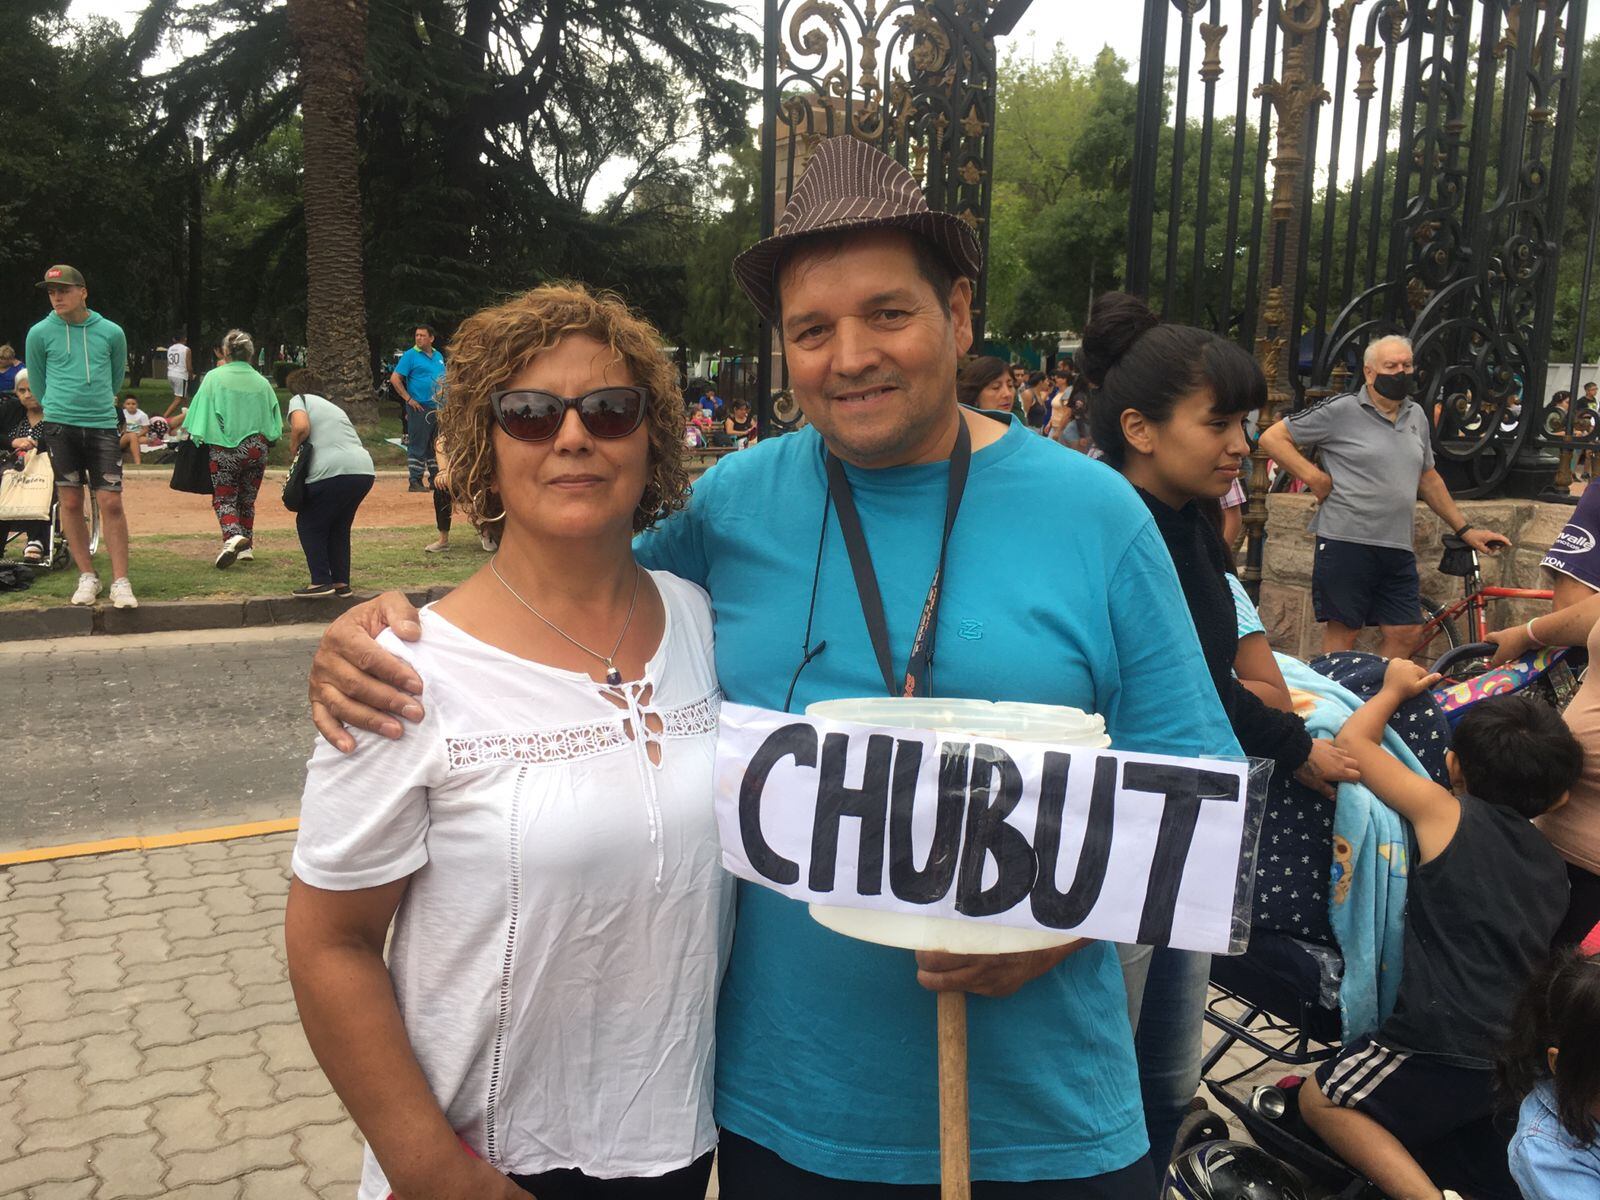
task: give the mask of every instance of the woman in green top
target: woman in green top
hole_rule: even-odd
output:
[[[226,569],[236,561],[253,559],[252,539],[256,500],[264,475],[269,446],[282,436],[283,414],[273,386],[251,364],[256,349],[249,334],[235,328],[226,334],[222,343],[224,362],[206,374],[191,404],[183,426],[193,439],[208,447],[214,506],[224,543],[214,565]]]

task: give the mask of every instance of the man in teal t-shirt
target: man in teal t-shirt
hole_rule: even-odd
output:
[[[435,348],[436,333],[431,325],[422,324],[414,329],[414,346],[401,355],[391,376],[391,384],[406,406],[407,452],[410,491],[429,491],[438,472],[436,452],[437,422],[435,391],[445,372],[443,353]],[[429,483],[423,482],[425,472]]]
[[[84,487],[95,493],[112,566],[111,602],[118,608],[138,607],[128,577],[128,528],[122,500],[122,467],[117,415],[117,391],[128,369],[126,339],[121,327],[87,307],[88,291],[83,275],[69,264],[51,266],[38,286],[47,292],[52,311],[30,329],[25,344],[31,387],[42,403],[44,418],[41,431],[56,480],[62,523],[79,577],[72,604],[92,605],[101,590],[90,553],[88,528],[84,513]]]
[[[697,482],[691,505],[636,542],[638,560],[705,585],[715,606],[717,667],[725,697],[743,704],[796,711],[821,698],[883,695],[885,684],[846,550],[825,454],[836,456],[862,525],[885,610],[888,661],[909,666],[931,694],[1068,705],[1103,714],[1117,748],[1183,755],[1239,753],[1206,668],[1171,560],[1143,503],[1116,473],[1008,421],[957,406],[956,363],[971,344],[971,282],[980,262],[977,241],[957,218],[931,212],[904,168],[848,136],[821,144],[774,237],[742,255],[735,271],[755,305],[780,323],[790,377],[810,427],[727,458]],[[734,945],[718,1007],[717,1084],[720,1189],[724,1200],[917,1200],[938,1195],[939,1165],[935,991],[968,991],[973,1176],[978,1200],[1141,1200],[1155,1193],[1121,973],[1111,945],[1003,956],[922,955],[848,940],[811,921],[804,904],[741,882]],[[393,593],[339,619],[325,637],[312,685],[319,728],[343,745],[337,714],[382,731],[386,719],[339,694],[333,683],[376,652],[363,627],[416,617]],[[911,657],[938,560],[952,470],[965,429],[971,465],[949,541],[932,665]],[[1018,505],[1077,513],[1071,534],[1012,520]],[[819,212],[847,218],[807,235],[807,218]],[[416,698],[394,690],[384,703],[395,714]],[[1014,597],[997,610],[997,586]]]

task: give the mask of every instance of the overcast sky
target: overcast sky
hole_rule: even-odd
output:
[[[1035,0],[1011,37],[1002,40],[999,48],[1002,54],[1012,45],[1030,54],[1047,57],[1057,42],[1067,42],[1079,59],[1090,60],[1103,44],[1109,44],[1131,63],[1136,63],[1139,49],[1142,7],[1131,2],[1107,3],[1102,0]],[[145,5],[141,0],[74,0],[69,11],[74,18],[98,13],[116,20],[127,28]],[[733,0],[734,6],[743,12],[752,32],[759,36],[763,6],[762,0]]]
[[[1065,43],[1074,56],[1085,62],[1091,61],[1103,45],[1110,45],[1136,69],[1139,50],[1143,6],[1123,0],[1109,4],[1105,0],[1035,0],[1011,36],[1002,39],[996,49],[1002,57],[1011,49],[1035,59],[1048,58],[1058,43]],[[68,13],[75,19],[98,14],[118,21],[126,30],[145,7],[143,0],[73,0]],[[764,0],[732,0],[753,34],[760,36]],[[626,175],[625,164],[618,163],[614,172],[605,173],[593,193],[596,203],[604,200],[606,175],[614,174],[618,183]],[[759,84],[759,67],[750,82]],[[759,120],[759,110],[752,111],[752,120]]]

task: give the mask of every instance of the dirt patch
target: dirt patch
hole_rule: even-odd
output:
[[[125,506],[132,535],[221,533],[207,497],[171,490],[167,471],[129,471],[124,480]],[[357,515],[359,528],[389,528],[431,525],[434,519],[431,494],[409,492],[405,474],[380,475]],[[280,500],[283,472],[269,471],[258,500],[256,527],[265,530],[293,530],[295,515],[284,508]]]

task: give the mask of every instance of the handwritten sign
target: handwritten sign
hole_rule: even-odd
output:
[[[1220,952],[1229,950],[1240,869],[1253,865],[1255,846],[1247,815],[1248,763],[1217,759],[1189,759],[956,736],[924,730],[893,730],[723,703],[716,766],[716,807],[724,864],[734,874],[799,900],[839,906],[974,920],[1093,938]]]

